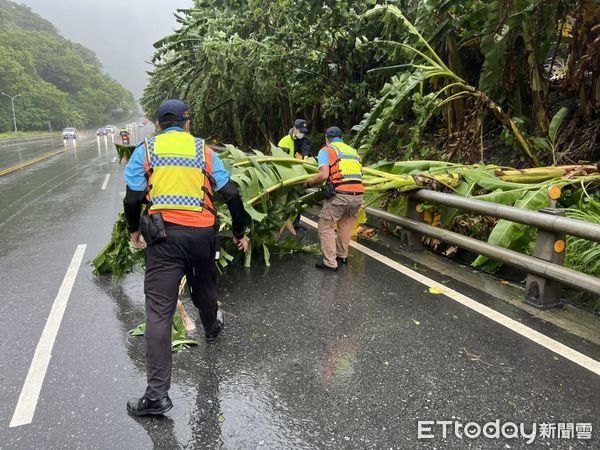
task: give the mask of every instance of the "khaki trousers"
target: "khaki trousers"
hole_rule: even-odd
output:
[[[346,258],[348,255],[348,250],[353,228],[358,217],[361,206],[363,202],[363,195],[354,195],[336,194],[333,198],[325,200],[324,204],[319,217],[318,231],[321,249],[324,256],[323,259],[324,264],[330,267],[337,267],[337,262],[336,257]],[[337,231],[333,229],[333,225],[337,225]]]

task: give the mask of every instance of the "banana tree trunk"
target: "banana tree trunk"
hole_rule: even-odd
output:
[[[231,109],[232,115],[231,119],[232,121],[234,135],[237,145],[243,145],[244,141],[243,139],[242,128],[239,109],[239,105],[237,99],[233,98],[232,101],[232,105]]]
[[[546,106],[548,104],[547,97],[547,84],[544,78],[540,64],[538,64],[538,57],[536,47],[534,41],[535,37],[531,31],[528,21],[523,21],[522,26],[522,32],[524,40],[528,53],[528,65],[530,77],[530,81],[532,101],[532,109],[537,130],[542,135],[546,135],[548,130],[549,121]],[[540,13],[537,13],[538,20],[540,20]]]
[[[449,104],[447,110],[448,132],[450,134],[464,130],[464,125],[466,114],[464,99],[458,98]],[[446,39],[446,47],[448,55],[449,66],[451,70],[459,76],[463,77],[464,73],[456,45],[454,37],[449,35]],[[459,92],[460,88],[456,88],[451,91],[455,94]]]
[[[186,330],[186,332],[191,332],[196,330],[195,324],[188,314],[183,303],[182,303],[181,299],[184,293],[187,282],[187,280],[184,276],[180,284],[177,303],[177,308],[181,317]]]

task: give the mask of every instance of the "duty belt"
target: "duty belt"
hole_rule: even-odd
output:
[[[355,196],[359,195],[363,195],[365,193],[363,192],[354,192],[340,191],[336,190],[336,194],[349,195]]]

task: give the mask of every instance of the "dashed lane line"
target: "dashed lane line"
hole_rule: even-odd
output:
[[[589,357],[549,337],[474,300],[403,265],[355,241],[351,241],[349,245],[354,248],[397,271],[428,287],[440,288],[444,295],[453,300],[507,328],[543,347],[589,370],[597,375],[600,375],[600,362]],[[302,217],[302,221],[316,229],[318,224],[312,220]]]
[[[54,302],[36,349],[22,389],[12,418],[9,427],[17,427],[31,423],[34,415],[42,386],[51,357],[54,344],[77,274],[82,262],[87,245],[79,244],[76,249]]]
[[[106,190],[107,188],[110,177],[110,174],[106,174],[106,176],[102,185],[101,190]]]

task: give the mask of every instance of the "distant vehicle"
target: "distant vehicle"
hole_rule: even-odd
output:
[[[76,128],[70,127],[63,129],[63,139],[77,139],[77,132]]]
[[[109,133],[108,132],[106,128],[100,128],[96,131],[96,135],[99,136],[105,136]]]
[[[104,128],[106,129],[107,133],[115,134],[114,133],[117,128],[113,125],[106,125]]]

